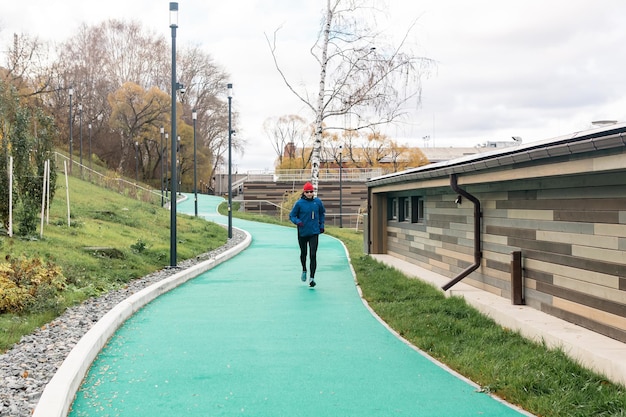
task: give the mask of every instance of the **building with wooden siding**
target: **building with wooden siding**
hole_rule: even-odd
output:
[[[468,156],[374,178],[368,181],[368,212],[366,246],[369,253],[390,255],[448,278],[447,289],[459,281],[587,328],[626,343],[626,124],[620,123],[543,141]]]
[[[368,169],[350,168],[340,170],[336,168],[325,168],[320,170],[318,196],[323,202],[326,209],[326,224],[330,226],[338,226],[354,228],[362,228],[362,223],[367,203],[367,192],[366,181],[372,177],[381,175],[382,169]],[[242,182],[243,193],[240,199],[243,210],[253,213],[283,216],[291,210],[293,202],[288,203],[289,196],[293,193],[300,193],[305,182],[310,181],[312,172],[308,169],[288,170],[282,169],[269,174],[261,175],[249,174]]]

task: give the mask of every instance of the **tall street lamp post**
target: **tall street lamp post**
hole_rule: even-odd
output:
[[[72,103],[72,98],[74,91],[72,87],[70,87],[69,90],[69,99],[70,97],[69,104],[69,154],[70,162],[69,173],[71,174],[72,170],[73,160],[73,132]]]
[[[232,131],[232,87],[233,87],[232,83],[227,83],[228,95],[228,239],[232,238]]]
[[[170,220],[170,267],[176,267],[177,263],[177,256],[176,211],[176,163],[177,159],[176,154],[176,139],[177,135],[176,124],[176,93],[178,88],[178,84],[176,80],[176,30],[178,26],[178,2],[169,2],[171,36],[172,42],[171,75],[171,135],[172,139],[171,154],[171,174],[172,178],[171,185],[171,194],[170,209],[171,213]]]
[[[343,227],[342,204],[342,150],[343,146],[341,144],[339,147],[339,227],[341,228]]]
[[[163,208],[164,204],[164,163],[165,165],[164,156],[165,151],[164,146],[164,128],[162,125],[160,128],[160,135],[161,139],[160,143],[161,161],[161,205]]]
[[[196,218],[198,215],[198,209],[197,186],[197,173],[196,150],[196,129],[197,113],[195,109],[192,110],[193,130],[193,175],[194,203],[194,213]]]

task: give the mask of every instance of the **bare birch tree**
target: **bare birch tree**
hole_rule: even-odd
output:
[[[331,123],[347,115],[357,120],[351,130],[360,130],[394,122],[404,115],[403,106],[410,101],[419,101],[421,94],[421,79],[433,64],[430,59],[417,56],[408,50],[407,39],[414,26],[409,27],[402,40],[397,45],[387,44],[383,35],[369,25],[375,23],[375,17],[380,11],[364,0],[326,0],[319,36],[309,51],[319,68],[319,86],[316,94],[310,94],[305,90],[294,85],[289,79],[278,61],[277,52],[277,42],[278,28],[272,38],[266,37],[277,70],[288,88],[315,116],[315,137],[312,156],[312,182],[317,193],[323,134],[324,130],[346,128]]]

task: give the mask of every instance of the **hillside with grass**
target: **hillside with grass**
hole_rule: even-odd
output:
[[[0,239],[0,353],[9,348],[24,335],[55,318],[67,307],[123,286],[129,281],[162,269],[170,263],[170,211],[164,208],[134,199],[70,176],[67,189],[64,175],[59,175],[55,197],[51,204],[49,217],[43,228],[43,237],[38,227],[37,235],[26,238],[7,236],[5,232]],[[222,246],[227,242],[227,232],[223,227],[200,218],[179,214],[177,224],[177,261],[182,261]],[[69,197],[69,226],[68,221],[68,193]]]

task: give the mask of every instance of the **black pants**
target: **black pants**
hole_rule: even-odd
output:
[[[298,240],[300,248],[300,259],[303,271],[307,271],[306,265],[307,253],[307,249],[310,248],[310,267],[309,269],[311,278],[314,278],[317,265],[316,256],[318,244],[319,235],[313,235],[311,236],[298,236]]]

